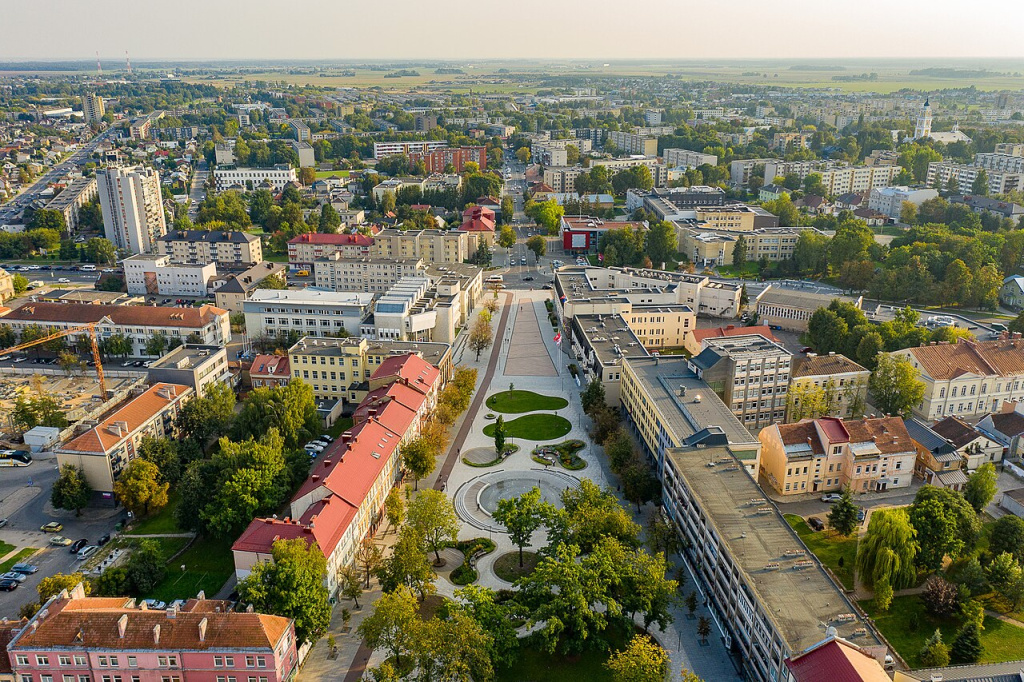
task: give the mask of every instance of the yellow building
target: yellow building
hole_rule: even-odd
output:
[[[840,354],[818,355],[811,353],[804,357],[795,359],[792,366],[787,413],[787,421],[794,421],[813,416],[830,416],[844,418],[856,418],[862,415],[866,404],[870,371],[853,361]]]
[[[470,246],[471,239],[468,233],[459,231],[431,230],[406,231],[394,229],[386,229],[377,234],[370,249],[371,257],[389,259],[421,259],[427,263],[440,264],[462,263],[474,253]]]
[[[679,347],[683,345],[686,334],[696,328],[696,315],[690,307],[685,305],[635,305],[621,313],[623,319],[644,347],[649,350]]]

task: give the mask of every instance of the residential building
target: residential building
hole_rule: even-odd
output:
[[[663,112],[659,110],[645,110],[644,117],[645,124],[649,126],[654,126],[661,125],[662,121]]]
[[[808,353],[802,357],[795,357],[792,366],[787,413],[787,421],[796,421],[804,415],[800,401],[805,399],[808,393],[821,389],[826,412],[822,415],[848,419],[861,417],[867,404],[867,396],[870,371],[864,367],[840,354],[830,352],[826,355]]]
[[[728,265],[733,262],[735,248],[742,237],[745,247],[746,257],[750,262],[764,260],[776,262],[792,259],[800,235],[806,231],[820,232],[812,227],[786,227],[760,228],[749,232],[715,229],[709,224],[695,221],[675,221],[678,242],[677,250],[692,262],[700,267]]]
[[[915,476],[923,480],[926,484],[958,491],[962,491],[967,484],[967,476],[963,469],[963,457],[958,453],[956,448],[924,422],[912,417],[904,421],[909,434],[914,442],[917,450],[914,472]]]
[[[325,257],[314,261],[313,268],[314,283],[316,287],[332,291],[358,291],[380,293],[388,291],[402,278],[418,274],[424,267],[423,260],[414,258],[406,259],[388,259],[368,257],[360,258],[344,258],[336,251]]]
[[[775,201],[779,199],[784,195],[789,195],[789,191],[784,187],[778,184],[770,183],[759,188],[758,193],[758,200],[762,202]]]
[[[14,297],[13,275],[2,269],[0,269],[0,303],[9,300]]]
[[[159,173],[155,170],[142,167],[105,167],[97,170],[96,177],[104,224],[105,235],[116,247],[134,254],[154,252],[158,239],[166,233],[166,219],[162,199]]]
[[[999,154],[1004,154],[1014,156],[1024,156],[1024,144],[1014,143],[997,143],[994,148],[994,153]]]
[[[369,381],[375,371],[389,358],[413,353],[441,371],[442,383],[449,381],[454,372],[454,367],[451,344],[436,342],[415,342],[388,340],[370,340],[362,337],[342,338],[310,338],[304,338],[288,349],[288,355],[292,379],[301,379],[312,387],[317,400],[341,400],[349,404],[359,404],[369,392]]]
[[[991,212],[1018,222],[1024,215],[1024,206],[1014,203],[977,195],[952,195],[946,199],[952,204],[966,205],[977,213]]]
[[[775,132],[772,138],[772,148],[778,151],[784,152],[792,146],[792,149],[799,150],[809,149],[814,134],[810,132]]]
[[[934,423],[930,428],[954,447],[963,462],[963,466],[967,471],[972,472],[985,463],[1000,463],[1003,458],[1003,449],[1001,443],[978,430],[958,417],[954,416],[948,416]]]
[[[276,193],[283,191],[284,187],[290,183],[298,182],[296,171],[287,164],[280,164],[270,168],[216,168],[212,171],[217,188],[221,191],[236,186],[244,190],[257,189],[263,182]]]
[[[311,139],[311,131],[308,125],[302,121],[295,119],[289,119],[287,122],[290,128],[291,127],[297,141],[302,142],[309,142]]]
[[[798,331],[806,331],[808,322],[811,316],[817,309],[828,306],[832,300],[839,300],[851,303],[860,309],[864,297],[852,297],[808,292],[769,286],[758,295],[756,307],[759,321],[770,326],[777,326],[783,329]]]
[[[254,358],[249,370],[250,384],[252,388],[266,387],[271,388],[283,386],[289,383],[291,377],[290,362],[288,356],[259,354]]]
[[[1004,279],[999,291],[999,302],[1005,306],[1016,309],[1024,308],[1024,277],[1017,275],[1009,275]]]
[[[776,159],[764,158],[759,158],[755,159],[743,159],[730,162],[730,181],[733,185],[740,186],[747,186],[756,171],[770,162],[776,161]],[[771,182],[775,178],[774,174],[765,185]]]
[[[194,392],[196,397],[205,397],[208,387],[216,383],[223,383],[233,386],[233,378],[228,365],[226,348],[222,346],[212,346],[186,343],[175,348],[162,357],[150,364],[147,370],[149,381],[153,383],[164,383],[189,386]]]
[[[747,429],[755,431],[784,418],[793,355],[779,344],[759,335],[716,337],[703,339],[703,350],[689,361],[688,367],[711,388]]]
[[[128,294],[202,297],[207,295],[210,284],[217,274],[215,263],[199,264],[171,264],[169,255],[139,254],[125,259],[122,263]]]
[[[438,123],[438,117],[433,115],[417,114],[414,120],[414,130],[418,132],[427,132],[437,127]]]
[[[961,195],[970,195],[974,193],[973,187],[976,179],[983,170],[988,179],[988,193],[994,195],[1024,190],[1024,172],[1010,172],[987,170],[979,166],[954,163],[950,162],[933,162],[928,165],[927,183],[930,187],[938,184],[943,187],[955,186]]]
[[[215,143],[215,164],[218,166],[224,166],[233,165],[235,162],[234,149],[232,145],[225,142]]]
[[[822,183],[829,195],[839,195],[845,193],[870,190],[876,187],[890,186],[903,168],[896,165],[854,166],[841,166],[831,161],[796,161],[792,162],[775,161],[765,164],[765,178],[766,184],[778,177],[794,173],[802,179],[813,173],[821,174]]]
[[[704,348],[703,343],[705,339],[714,338],[722,338],[736,336],[759,335],[773,342],[778,342],[767,326],[759,325],[740,327],[730,324],[724,327],[700,328],[694,328],[688,331],[684,336],[682,347],[690,356],[698,355]]]
[[[785,660],[789,675],[787,682],[818,682],[823,679],[844,680],[851,682],[890,682],[890,678],[885,668],[885,649],[880,647],[864,648],[832,634],[805,651]]]
[[[81,583],[50,598],[12,638],[6,649],[19,682],[47,682],[54,679],[106,682],[120,678],[172,682],[203,682],[217,678],[259,680],[263,682],[285,682],[294,678],[300,664],[292,619],[232,609],[232,601],[208,600],[202,595],[166,610],[149,609],[131,597],[86,597]]]
[[[658,150],[658,141],[656,137],[646,136],[621,131],[609,130],[606,135],[604,143],[606,146],[610,143],[614,145],[622,154],[632,155],[657,156]]]
[[[222,267],[235,268],[255,265],[262,262],[262,246],[259,236],[240,231],[172,230],[158,239],[156,243],[158,253],[170,256],[172,263],[206,264],[211,262]]]
[[[981,419],[976,425],[976,429],[1002,445],[1004,453],[1004,459],[1011,458],[1017,458],[1024,454],[1024,441],[1021,437],[1024,432],[1024,402],[1004,402],[998,411],[994,411]]]
[[[876,187],[871,189],[868,202],[868,208],[886,215],[893,220],[899,220],[903,204],[908,202],[918,208],[924,201],[936,198],[938,194],[937,190],[930,188],[920,188],[914,189],[904,186],[890,186],[888,187]]]
[[[294,268],[311,269],[315,261],[338,252],[343,258],[362,258],[370,255],[370,251],[375,238],[360,234],[339,234],[305,233],[292,238],[288,243],[288,263]]]
[[[494,211],[484,206],[477,205],[468,207],[463,212],[463,221],[458,230],[471,235],[470,241],[476,240],[477,245],[484,243],[493,248],[495,242],[496,226],[496,220]],[[475,253],[476,248],[470,248]]]
[[[476,163],[481,170],[485,170],[487,166],[487,159],[486,148],[482,146],[464,146],[457,148],[442,147],[422,152],[412,152],[409,156],[411,163],[423,162],[428,173],[445,173],[449,166],[453,168],[455,173],[462,173],[466,168],[466,164],[470,162]]]
[[[671,167],[697,168],[702,165],[718,166],[718,159],[716,155],[702,153],[685,149],[673,148],[669,149],[665,149],[662,154],[665,164]]]
[[[405,155],[409,156],[413,153],[424,153],[447,146],[447,141],[443,140],[433,140],[429,141],[414,141],[408,142],[390,141],[374,142],[373,147],[373,158],[377,160],[393,155]]]
[[[196,393],[187,385],[157,383],[140,394],[130,398],[96,425],[90,426],[56,449],[57,461],[60,466],[68,464],[82,469],[95,496],[110,504],[114,502],[113,485],[129,462],[138,456],[138,447],[145,436],[174,438],[176,434],[176,420],[181,409]]]
[[[243,313],[243,302],[250,297],[253,292],[263,287],[266,280],[271,277],[277,278],[282,283],[287,284],[288,267],[280,263],[265,262],[256,264],[242,272],[229,274],[213,282],[215,303],[218,307],[233,313]]]
[[[162,335],[169,340],[184,341],[188,339],[197,344],[226,346],[231,338],[228,311],[209,305],[183,308],[128,305],[98,305],[90,303],[67,303],[33,302],[22,305],[0,318],[0,325],[10,327],[20,336],[26,327],[36,325],[57,329],[68,329],[93,324],[100,339],[106,339],[116,334],[124,335],[131,344],[131,356],[150,356],[146,351],[147,342],[155,335]],[[87,341],[87,331],[66,336],[69,342]]]
[[[78,228],[78,217],[80,208],[98,196],[98,184],[95,177],[87,178],[83,177],[75,179],[53,199],[46,204],[45,209],[59,211],[63,215],[69,232],[76,232]]]
[[[988,170],[1013,173],[1024,173],[1024,156],[1008,154],[992,153],[976,153],[974,161],[974,165]]]
[[[82,103],[84,119],[86,123],[100,123],[106,113],[104,101],[102,97],[93,93],[86,93],[82,95]]]
[[[875,492],[909,487],[917,458],[917,448],[900,417],[867,418],[854,420],[824,417],[805,420],[792,424],[773,424],[760,431],[762,475],[779,494],[786,495],[839,491],[847,487],[854,493]]]
[[[246,320],[246,331],[251,339],[264,335],[274,336],[280,334],[296,333],[301,336],[317,336],[328,337],[344,333],[354,336],[359,335],[363,321],[371,314],[373,294],[358,292],[329,292],[310,289],[298,290],[279,290],[257,289],[241,304]]]
[[[294,141],[290,144],[298,156],[300,168],[316,168],[315,153],[313,147],[309,142],[303,141]]]
[[[919,372],[919,379],[926,385],[922,403],[913,407],[914,414],[930,420],[935,420],[952,415],[969,419],[999,410],[1004,401],[1024,401],[1024,342],[1018,338],[1003,338],[991,341],[961,340],[954,344],[932,344],[895,351],[893,355],[907,358]]]
[[[588,170],[582,167],[570,166],[557,167],[553,166],[546,166],[543,171],[543,183],[551,188],[553,192],[564,193],[575,192],[575,182],[577,177]]]
[[[370,256],[374,258],[393,259],[419,259],[427,263],[440,264],[449,264],[462,263],[470,258],[469,237],[468,233],[457,230],[413,230],[385,229],[375,235],[370,250]]]

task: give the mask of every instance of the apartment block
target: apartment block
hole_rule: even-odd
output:
[[[466,164],[471,162],[476,163],[481,170],[485,170],[487,166],[487,159],[486,148],[482,146],[464,146],[457,148],[450,148],[446,147],[433,149],[423,152],[413,152],[409,154],[410,162],[414,164],[422,161],[425,165],[428,173],[445,173],[449,166],[454,169],[454,173],[462,173],[466,168]]]
[[[792,145],[793,149],[801,150],[808,149],[813,137],[813,133],[805,132],[776,132],[772,138],[772,148],[779,151],[785,151]]]
[[[764,476],[777,492],[784,495],[839,491],[847,487],[854,493],[875,492],[910,487],[917,454],[916,446],[901,417],[888,417],[845,420],[830,416],[791,424],[774,424],[762,430],[758,437],[762,445],[761,462]]]
[[[86,93],[82,95],[82,102],[84,119],[86,123],[100,123],[105,113],[105,104],[102,97],[93,93]]]
[[[188,265],[171,265],[169,255],[140,254],[124,259],[122,263],[128,294],[147,295],[186,296],[202,297],[207,294],[210,283],[217,275],[215,263]]]
[[[1003,194],[1011,192],[1024,190],[1024,173],[1018,172],[1008,172],[985,169],[979,166],[953,163],[949,162],[933,162],[928,165],[927,185],[932,186],[938,184],[945,188],[953,182],[961,194],[968,195],[973,193],[973,185],[979,173],[983,170],[988,178],[988,190],[990,194]]]
[[[543,183],[551,188],[553,192],[562,193],[575,192],[575,182],[579,175],[589,170],[587,169],[574,166],[564,166],[562,167],[545,167],[543,174]]]
[[[870,371],[842,355],[831,352],[826,355],[820,355],[809,353],[802,357],[795,357],[792,363],[787,421],[798,421],[796,415],[802,414],[799,395],[804,394],[800,389],[820,389],[823,393],[826,416],[841,418],[857,418],[861,416],[867,404],[867,396]]]
[[[464,263],[472,254],[470,247],[470,237],[468,233],[456,230],[413,230],[385,229],[374,236],[369,255],[375,258],[396,259],[420,259],[428,263],[439,264]]]
[[[296,140],[300,142],[309,142],[311,139],[311,131],[308,125],[302,121],[294,119],[287,120],[289,126],[292,130]]]
[[[69,232],[77,232],[79,210],[85,204],[97,197],[98,193],[98,184],[96,178],[78,178],[73,181],[53,199],[46,204],[45,209],[60,211],[65,219]]]
[[[644,358],[650,355],[621,315],[586,314],[573,317],[569,331],[571,347],[587,382],[597,381],[603,384],[606,404],[612,407],[619,407],[622,365],[623,358]]]
[[[760,158],[756,159],[749,159],[735,160],[730,163],[730,180],[733,185],[742,186],[747,186],[755,171],[761,167],[779,160],[770,158]],[[768,182],[774,179],[774,174]],[[767,176],[767,172],[763,175]]]
[[[923,401],[912,409],[915,414],[929,420],[937,420],[951,415],[969,419],[999,411],[1004,402],[1024,402],[1024,341],[1018,338],[1006,338],[990,341],[961,340],[954,344],[932,344],[895,351],[893,355],[907,358],[919,372],[918,378],[926,385]]]
[[[409,142],[393,141],[374,142],[373,147],[373,158],[377,160],[393,155],[410,155],[414,153],[424,154],[436,149],[447,147],[447,141],[443,140],[432,140],[428,141],[413,141]]]
[[[280,164],[270,168],[215,168],[212,173],[218,190],[222,191],[234,187],[244,190],[256,189],[264,183],[275,192],[281,192],[287,184],[297,182],[297,172],[287,164]]]
[[[48,682],[52,680],[110,682],[121,679],[173,682],[202,682],[233,679],[257,682],[285,682],[294,678],[300,664],[292,619],[232,609],[232,601],[206,599],[203,595],[163,610],[155,610],[131,597],[86,597],[81,583],[50,598],[33,617],[18,627],[7,647],[14,678],[21,682]]]
[[[311,143],[304,141],[292,141],[291,146],[298,156],[300,168],[316,168],[315,153]]]
[[[223,267],[234,268],[254,265],[262,262],[262,246],[259,236],[239,231],[172,230],[158,239],[156,245],[159,254],[170,256],[171,262],[178,263],[200,264],[213,263]]]
[[[974,165],[989,170],[1010,173],[1024,173],[1024,156],[1011,154],[991,153],[979,153],[975,155]]]
[[[358,291],[376,293],[383,293],[389,290],[402,278],[419,274],[425,265],[421,259],[343,258],[338,251],[316,260],[313,265],[314,284],[319,288],[335,291]]]
[[[151,252],[155,249],[157,240],[166,233],[166,219],[162,199],[159,173],[155,170],[141,167],[108,167],[97,170],[96,177],[104,224],[105,235],[116,247],[134,254]]]
[[[288,242],[288,261],[291,266],[297,268],[311,268],[316,260],[338,252],[343,258],[362,258],[370,255],[370,251],[375,238],[360,234],[335,234],[305,233],[295,237]]]
[[[152,363],[147,370],[148,379],[152,384],[163,383],[189,386],[195,393],[195,397],[204,397],[209,387],[218,383],[234,384],[227,359],[227,349],[223,347],[192,344],[186,343],[170,351],[165,355]]]
[[[994,148],[994,154],[1004,154],[1012,156],[1024,157],[1024,144],[1014,143],[997,143]]]
[[[671,168],[683,167],[686,168],[696,168],[703,165],[717,166],[718,160],[716,155],[702,153],[685,149],[674,148],[670,149],[665,149],[662,155],[665,164]]]
[[[177,416],[185,403],[195,395],[193,389],[187,385],[157,383],[144,392],[129,399],[97,424],[76,435],[56,450],[58,464],[81,467],[90,486],[98,497],[108,502],[113,503],[113,485],[129,462],[137,457],[138,446],[145,436],[175,438]]]
[[[937,190],[930,188],[913,189],[905,186],[891,186],[887,187],[876,187],[871,190],[868,203],[868,208],[886,215],[898,221],[904,202],[919,206],[925,201],[936,198],[938,194]]]
[[[235,162],[234,149],[234,145],[226,142],[215,143],[215,162],[217,166],[224,166],[233,165]]]
[[[611,143],[624,154],[634,155],[657,156],[658,150],[658,141],[656,137],[645,136],[619,131],[609,130],[604,141],[605,145]]]
[[[793,355],[781,345],[760,335],[704,338],[703,350],[689,361],[688,367],[711,388],[747,429],[758,430],[784,418]]]
[[[308,289],[300,290],[275,290],[257,289],[241,305],[245,315],[247,333],[252,339],[264,335],[274,336],[283,333],[296,333],[302,336],[319,336],[328,337],[344,333],[354,336],[361,334],[361,325],[372,312],[373,294],[358,292],[331,292]]]
[[[902,171],[902,167],[896,165],[868,166],[835,166],[836,162],[812,162],[808,161],[794,162],[780,162],[767,163],[765,174],[766,184],[780,175],[784,176],[790,173],[795,173],[802,179],[813,173],[821,174],[823,184],[828,194],[833,195],[870,190],[876,187],[884,187],[892,185],[895,178]]]

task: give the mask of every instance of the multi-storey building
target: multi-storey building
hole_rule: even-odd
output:
[[[786,421],[796,421],[803,417],[809,406],[800,404],[808,396],[820,389],[823,402],[818,404],[825,410],[823,415],[841,418],[860,418],[866,406],[870,371],[842,355],[831,352],[826,355],[808,354],[793,359]]]
[[[658,148],[658,141],[656,137],[652,137],[619,131],[609,130],[605,139],[604,144],[611,143],[623,153],[633,155],[657,156]]]
[[[765,165],[766,185],[776,177],[794,173],[802,179],[813,173],[821,174],[821,181],[828,194],[833,195],[870,190],[876,187],[883,187],[892,185],[895,178],[903,170],[899,165],[851,166],[838,166],[837,162],[827,161],[773,161]]]
[[[662,156],[666,165],[673,168],[677,167],[694,168],[704,165],[717,166],[718,160],[716,155],[702,153],[685,149],[672,148],[670,149],[665,149]]]
[[[113,502],[113,486],[127,464],[138,456],[138,446],[145,436],[174,438],[178,414],[185,403],[195,395],[193,389],[187,385],[157,383],[141,394],[133,397],[99,423],[74,437],[56,450],[58,465],[68,464],[82,469],[91,488],[103,500]]]
[[[162,199],[159,173],[155,170],[142,167],[108,167],[97,170],[97,189],[100,199],[106,237],[117,247],[133,254],[152,252],[156,247],[156,241],[166,233],[166,219]]]
[[[116,334],[125,336],[131,344],[131,356],[149,356],[145,345],[155,334],[163,335],[167,340],[221,346],[227,345],[231,338],[228,311],[209,305],[185,308],[125,305],[98,305],[87,303],[68,303],[34,302],[25,304],[0,318],[0,326],[10,327],[20,336],[26,327],[37,326],[59,330],[94,324],[100,339],[106,339]],[[87,331],[67,336],[69,342],[88,342]]]
[[[939,193],[933,188],[920,188],[914,189],[904,186],[891,186],[889,187],[876,187],[870,190],[868,205],[869,209],[886,215],[890,218],[898,220],[904,203],[909,203],[915,206],[920,206],[924,201],[936,198]]]
[[[1013,156],[1024,157],[1024,144],[1014,143],[997,143],[994,148],[994,154],[1003,154]]]
[[[410,230],[386,229],[374,236],[369,255],[374,258],[395,259],[420,259],[428,263],[439,264],[464,263],[472,254],[470,247],[470,237],[468,233],[456,230]]]
[[[287,266],[280,263],[265,262],[256,264],[241,273],[233,273],[217,279],[213,284],[215,301],[217,306],[232,313],[239,313],[243,312],[242,304],[251,296],[253,292],[259,289],[267,279],[272,277],[278,279],[280,283],[287,283]]]
[[[309,142],[303,141],[294,141],[290,144],[298,156],[300,168],[316,168],[315,153],[313,147]]]
[[[1024,173],[988,170],[980,166],[961,164],[949,162],[933,162],[928,165],[927,183],[930,187],[939,184],[943,187],[948,187],[951,183],[955,184],[959,192],[966,195],[973,193],[973,184],[980,173],[984,172],[988,179],[988,193],[993,194],[1004,194],[1014,191],[1024,191]]]
[[[989,153],[977,153],[975,156],[974,165],[988,170],[1012,173],[1024,173],[1024,156],[1011,154]]]
[[[863,302],[863,297],[850,297],[801,291],[770,286],[758,294],[756,307],[759,321],[770,326],[774,325],[784,329],[796,331],[806,331],[808,322],[812,314],[820,308],[826,307],[834,300],[848,302],[860,308]]]
[[[951,195],[946,198],[952,204],[957,204],[969,207],[976,213],[982,214],[987,213],[993,213],[1017,221],[1024,216],[1024,206],[1014,203],[977,195]]]
[[[569,329],[571,346],[588,383],[597,381],[603,384],[606,404],[612,407],[618,407],[620,403],[620,393],[622,364],[623,358],[642,358],[650,355],[622,317],[618,314],[610,315],[586,314],[573,317]]]
[[[730,180],[733,185],[742,186],[747,186],[754,175],[755,171],[771,162],[777,161],[777,159],[763,158],[749,159],[735,160],[730,163]],[[768,182],[774,179],[775,175],[771,177]]]
[[[963,457],[958,453],[956,448],[924,422],[916,418],[905,419],[905,425],[917,449],[917,457],[913,474],[927,484],[962,491],[966,485],[968,478],[963,469]]]
[[[295,237],[288,242],[288,260],[290,265],[297,268],[311,268],[316,260],[337,253],[344,258],[362,258],[370,255],[370,250],[374,243],[374,238],[360,234],[337,234],[305,233]]]
[[[232,609],[232,602],[199,598],[187,600],[182,607],[175,605],[166,610],[154,610],[130,597],[86,597],[82,583],[70,590],[63,590],[48,600],[37,613],[14,634],[6,649],[18,682],[47,682],[51,680],[113,682],[120,679],[171,682],[195,682],[245,680],[256,682],[285,682],[294,678],[299,665],[293,621],[287,618]]]
[[[254,358],[249,370],[250,383],[253,388],[270,387],[279,387],[288,384],[291,378],[290,363],[288,356],[261,354]]]
[[[785,151],[792,145],[794,149],[808,149],[813,137],[813,133],[805,132],[778,132],[773,134],[772,143],[772,147],[779,151]]]
[[[970,418],[998,411],[1004,402],[1024,401],[1024,341],[1018,338],[1004,338],[991,341],[962,340],[954,344],[932,344],[895,351],[893,355],[904,357],[919,371],[919,378],[925,385],[924,397],[921,403],[913,407],[914,413],[926,419],[935,420],[951,415]]]
[[[171,262],[178,263],[199,264],[214,263],[219,266],[233,268],[256,265],[262,261],[262,246],[259,236],[239,231],[172,230],[158,239],[156,244],[158,253],[170,256]]]
[[[551,188],[552,192],[563,193],[575,192],[575,182],[579,175],[588,171],[585,168],[573,166],[567,166],[563,167],[545,167],[543,174],[543,183]]]
[[[424,152],[413,152],[409,154],[410,162],[414,164],[420,161],[424,163],[428,173],[444,173],[449,166],[453,168],[455,173],[462,173],[465,169],[468,162],[476,163],[481,170],[486,169],[487,163],[486,147],[480,146],[464,146],[457,148],[450,148],[446,147],[434,149]]]
[[[818,232],[814,227],[783,227],[756,229],[750,232],[710,229],[705,223],[694,223],[690,221],[676,221],[678,245],[678,251],[683,254],[692,262],[700,266],[725,265],[733,262],[733,253],[741,237],[745,241],[746,258],[752,261],[767,260],[773,262],[783,261],[791,259],[800,236],[804,231]]]
[[[184,344],[172,350],[151,364],[147,370],[148,379],[152,383],[164,383],[190,386],[197,397],[204,397],[209,387],[218,383],[232,384],[232,375],[228,365],[226,348],[222,347],[190,344]]]
[[[78,224],[79,209],[98,195],[98,184],[96,178],[86,178],[82,177],[74,180],[52,200],[46,204],[45,209],[60,211],[64,217],[69,232],[77,231]]]
[[[105,113],[105,105],[102,97],[93,93],[86,93],[82,95],[82,102],[84,119],[86,123],[96,123],[101,122]]]
[[[215,263],[199,264],[170,264],[170,256],[154,254],[141,254],[125,258],[122,262],[128,294],[201,297],[207,294],[210,283],[217,275]]]
[[[758,436],[762,445],[761,464],[764,476],[777,492],[784,495],[838,491],[848,487],[854,493],[875,492],[910,487],[917,454],[916,444],[910,436],[902,419],[898,417],[869,418],[854,420],[824,417],[791,424],[773,424],[762,430]]]
[[[422,154],[447,146],[447,141],[443,140],[432,140],[430,141],[413,141],[409,142],[391,141],[374,142],[373,147],[373,158],[377,160],[393,155],[411,155],[413,152]]]
[[[358,291],[376,293],[383,293],[389,290],[400,280],[405,277],[419,274],[424,267],[423,260],[414,258],[404,259],[389,259],[369,257],[359,258],[343,258],[338,251],[314,261],[313,270],[314,282],[317,287],[333,291]]]
[[[704,338],[703,350],[689,361],[689,369],[706,382],[746,428],[757,430],[784,418],[791,368],[792,354],[779,344],[759,335]]]
[[[246,332],[252,339],[266,334],[272,336],[284,333],[297,333],[302,336],[316,336],[329,337],[345,333],[354,336],[360,335],[362,322],[371,314],[373,294],[358,292],[331,292],[308,289],[302,290],[277,290],[257,289],[241,304],[246,320]]]
[[[291,128],[295,136],[295,139],[300,142],[309,142],[311,139],[311,131],[308,125],[302,121],[294,119],[286,121]]]
[[[244,190],[253,190],[264,182],[276,192],[282,191],[287,184],[297,182],[297,172],[287,164],[280,164],[270,168],[215,168],[213,174],[217,188],[222,191],[231,187],[236,186]]]

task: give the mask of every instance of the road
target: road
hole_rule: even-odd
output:
[[[193,176],[190,188],[188,214],[190,219],[195,219],[198,214],[198,207],[205,197],[206,193],[206,183],[209,176],[209,172],[207,163],[204,159],[199,161]]]

